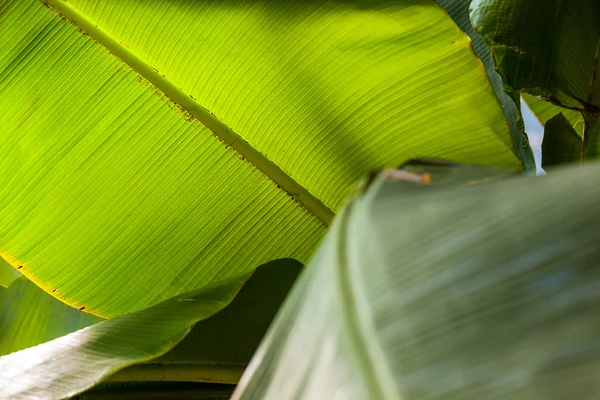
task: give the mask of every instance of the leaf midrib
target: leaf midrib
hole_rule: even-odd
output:
[[[335,214],[332,210],[284,171],[224,123],[208,110],[192,99],[191,95],[186,93],[172,82],[109,34],[79,11],[61,0],[40,0],[47,6],[66,19],[105,48],[162,92],[172,101],[181,107],[191,116],[209,129],[225,146],[229,146],[241,156],[243,160],[250,163],[268,177],[283,191],[300,204],[310,213],[329,226]]]

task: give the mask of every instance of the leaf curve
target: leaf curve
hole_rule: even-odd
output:
[[[600,163],[562,169],[544,177],[518,177],[480,185],[424,185],[388,180],[383,173],[366,192],[355,197],[336,219],[325,240],[295,286],[236,389],[233,399],[327,398],[362,399],[369,398],[451,400],[478,398],[593,398],[598,391],[597,369],[600,364],[600,351],[597,338],[600,274],[597,268],[600,212],[594,206],[600,198],[600,188],[588,184],[600,171]],[[473,171],[480,178],[476,166],[457,170],[464,179]]]
[[[92,315],[74,309],[60,302],[43,291],[23,276],[7,289],[0,289],[0,356],[8,354],[43,343],[99,322],[102,320]]]
[[[175,297],[150,307],[114,319],[103,321],[45,343],[0,357],[0,393],[3,397],[12,399],[51,398],[65,398],[80,393],[125,367],[154,358],[165,353],[183,339],[195,322],[209,317],[224,308],[233,298],[248,277],[228,281]]]

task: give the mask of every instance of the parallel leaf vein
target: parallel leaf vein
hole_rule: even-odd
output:
[[[84,35],[88,35],[152,84],[183,110],[210,130],[224,145],[229,146],[240,155],[242,159],[250,163],[266,175],[280,188],[326,225],[329,225],[335,215],[333,211],[307,189],[286,173],[277,165],[240,136],[208,110],[201,105],[190,95],[186,93],[155,68],[147,63],[136,54],[76,9],[63,0],[41,0],[44,4],[75,25]]]

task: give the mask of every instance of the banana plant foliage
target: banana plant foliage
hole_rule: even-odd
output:
[[[23,278],[11,286],[8,296],[3,295],[9,290],[0,291],[0,354],[11,353],[0,357],[0,399],[57,399],[75,395],[107,379],[112,382],[202,382],[236,384],[303,265],[293,260],[277,260],[258,268],[240,291],[239,295],[232,299],[245,278],[222,283],[181,295],[145,309],[105,321],[62,304]],[[4,327],[22,326],[18,335],[5,334]],[[23,323],[23,316],[35,314],[41,322]],[[125,387],[113,386],[110,391],[115,394],[123,391]],[[174,396],[181,392],[182,387],[169,387]],[[210,316],[221,309],[233,299],[232,303],[215,316]]]
[[[600,11],[600,3],[595,0],[565,1],[556,0],[473,0],[470,13],[473,26],[491,47],[498,70],[506,84],[516,90],[535,95],[556,105],[581,112],[584,124],[582,150],[582,158],[598,158],[600,154],[600,77]]]
[[[0,287],[7,288],[20,277],[22,276],[21,274],[3,259],[0,256]]]
[[[21,276],[8,288],[0,288],[0,356],[8,354],[49,341],[102,321],[99,317],[78,310],[64,304],[43,291],[32,282]]]
[[[549,102],[528,94],[522,93],[521,96],[523,100],[530,109],[540,123],[545,126],[546,122],[557,115],[561,113],[564,115],[571,124],[579,136],[583,136],[584,124],[584,120],[581,112],[557,106]]]
[[[512,177],[472,167],[434,166],[381,174],[345,204],[325,240],[295,286],[234,393],[233,399],[462,399],[593,399],[599,392],[600,349],[597,336],[600,325],[600,272],[596,266],[599,256],[600,188],[593,184],[600,173],[600,164],[572,167],[541,177]]]
[[[392,4],[383,0],[312,0],[294,4],[283,1],[192,1],[3,0],[0,42],[0,255],[46,292],[73,307],[104,317],[115,317],[204,286],[243,274],[270,260],[290,257],[306,263],[341,204],[349,185],[371,169],[383,165],[397,165],[417,155],[517,170],[533,166],[522,135],[515,135],[479,58],[472,51],[469,38],[444,11],[431,0],[409,0]]]

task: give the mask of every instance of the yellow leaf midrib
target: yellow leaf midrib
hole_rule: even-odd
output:
[[[330,225],[335,213],[320,200],[310,193],[308,189],[303,186],[286,173],[277,165],[240,136],[182,89],[178,87],[159,71],[147,63],[78,10],[62,0],[42,0],[43,3],[60,16],[65,18],[73,24],[84,34],[88,35],[162,92],[172,101],[205,126],[222,142],[224,146],[228,146],[239,154],[243,160],[252,164],[274,182],[277,186],[305,208],[309,212],[323,222],[326,226]]]

